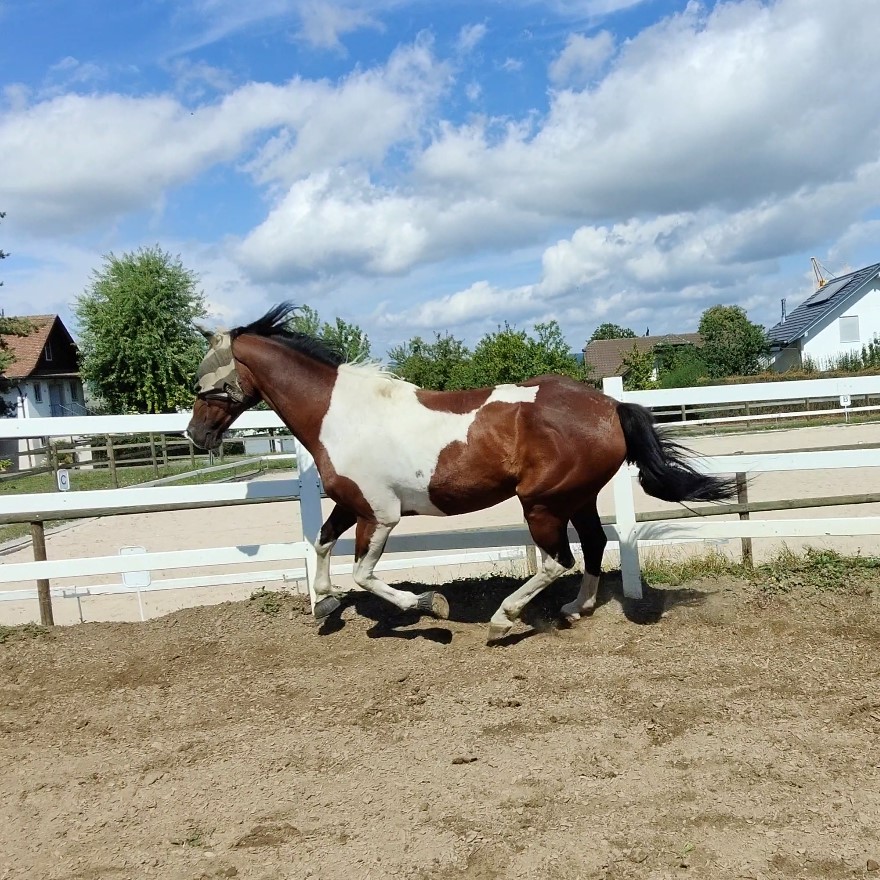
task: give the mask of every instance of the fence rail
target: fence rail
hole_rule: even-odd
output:
[[[232,484],[177,487],[168,486],[0,497],[0,523],[28,521],[39,527],[46,520],[253,503],[294,499],[299,502],[305,536],[316,536],[321,524],[320,485],[313,462],[304,450],[298,449],[299,479]],[[608,538],[619,546],[625,594],[640,597],[639,544],[677,541],[880,534],[880,516],[722,520],[666,511],[636,515],[632,467],[623,467],[613,480],[614,519],[603,524]],[[174,551],[133,556],[4,564],[0,570],[0,584],[36,578],[41,605],[59,592],[51,589],[48,580],[159,569],[302,560],[304,567],[244,575],[250,582],[258,574],[288,577],[305,572],[311,585],[312,548],[306,541],[245,547]],[[624,393],[620,378],[605,380],[605,392],[619,399],[640,403],[652,408],[825,398],[839,394],[880,396],[880,377],[852,377],[848,378]],[[524,555],[529,538],[523,524],[501,528],[390,536],[388,553],[445,553],[421,559],[431,565],[487,558],[513,558]],[[694,462],[699,468],[714,473],[800,472],[805,470],[880,467],[880,448],[857,448],[705,457]],[[0,436],[19,438],[184,431],[189,413],[171,415],[10,420],[0,424]],[[770,502],[731,504],[717,512],[745,516],[755,512],[798,506],[867,502],[875,495],[780,501],[782,507],[770,508]],[[236,428],[281,428],[275,413],[250,412],[239,418]],[[235,574],[177,579],[168,583],[190,586],[231,582]],[[418,558],[384,559],[381,568],[416,567]],[[336,548],[339,555],[352,555],[352,540],[341,539]],[[103,585],[88,589],[108,591],[119,587]],[[333,572],[345,571],[347,563],[336,563]],[[31,591],[6,592],[18,596]]]

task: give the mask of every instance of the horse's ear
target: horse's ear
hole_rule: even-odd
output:
[[[210,343],[215,335],[215,331],[211,330],[205,326],[197,322],[193,322],[193,325]]]

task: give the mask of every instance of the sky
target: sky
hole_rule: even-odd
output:
[[[778,322],[782,297],[790,311],[814,290],[812,255],[832,277],[880,260],[880,3],[861,0],[738,0],[699,3],[692,0],[339,0],[173,0],[0,0],[0,212],[0,248],[12,255],[0,264],[0,305],[7,315],[58,313],[76,335],[72,307],[106,257],[157,244],[198,274],[212,321],[225,327],[248,323],[281,299],[312,305],[326,321],[338,316],[366,330],[374,357],[415,336],[449,332],[471,345],[506,322],[523,330],[555,318],[572,348],[579,351],[599,323],[610,321],[650,334],[695,331],[703,310],[717,303],[741,305],[752,320],[769,327]]]

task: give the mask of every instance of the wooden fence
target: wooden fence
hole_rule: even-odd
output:
[[[699,510],[700,517],[681,511],[635,513],[635,470],[624,466],[613,481],[615,516],[603,524],[612,546],[619,546],[625,595],[640,597],[639,544],[738,538],[746,542],[753,538],[880,534],[880,516],[761,520],[751,515],[763,511],[875,501],[879,494],[748,503],[744,475],[759,472],[880,467],[880,448],[859,448],[709,457],[697,460],[697,465],[708,472],[741,474],[739,504]],[[316,536],[321,524],[320,483],[308,453],[299,449],[300,478],[240,484],[139,488],[0,497],[0,522],[41,522],[52,520],[299,499],[305,537]],[[305,576],[310,584],[315,553],[306,539],[292,543],[177,551],[152,554],[6,564],[0,570],[0,584],[37,579],[38,591],[0,591],[0,599],[39,598],[44,622],[51,622],[51,599],[50,580],[157,569],[299,560],[301,568],[258,573],[286,577]],[[654,407],[675,405],[710,405],[757,400],[797,400],[856,393],[880,395],[880,377],[857,378],[624,393],[620,378],[605,381],[606,394]],[[386,551],[435,555],[384,561],[380,568],[404,568],[523,556],[530,539],[524,524],[514,524],[500,528],[391,536]],[[0,437],[65,436],[183,431],[190,415],[171,415],[8,420],[0,425]],[[239,418],[237,428],[265,428],[281,426],[274,413],[250,413]],[[343,538],[336,547],[338,556],[353,556],[353,540]],[[205,577],[175,581],[174,588],[205,585]],[[737,514],[735,522],[708,518],[709,513]],[[335,564],[334,574],[351,570],[346,564]],[[40,551],[37,528],[34,549]]]

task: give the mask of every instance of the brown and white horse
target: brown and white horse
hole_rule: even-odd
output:
[[[312,337],[286,329],[294,308],[284,302],[250,325],[211,337],[211,349],[200,366],[196,401],[187,434],[201,447],[214,449],[239,414],[263,399],[314,457],[326,494],[337,503],[317,537],[316,617],[323,618],[341,605],[329,577],[330,553],[340,535],[355,524],[355,583],[404,610],[414,609],[446,619],[449,605],[440,592],[412,593],[392,588],[374,574],[389,535],[403,515],[454,515],[483,509],[516,495],[520,500],[532,538],[544,554],[542,569],[503,602],[489,623],[489,642],[505,637],[529,601],[575,563],[566,531],[571,521],[582,543],[585,569],[578,597],[560,610],[571,621],[593,609],[606,539],[597,510],[597,495],[625,461],[637,463],[645,492],[668,501],[723,500],[733,493],[732,481],[699,473],[687,463],[687,451],[656,432],[649,410],[620,402],[562,375],[545,375],[520,383],[473,390],[442,392],[421,389],[372,364],[345,364],[339,355]]]

